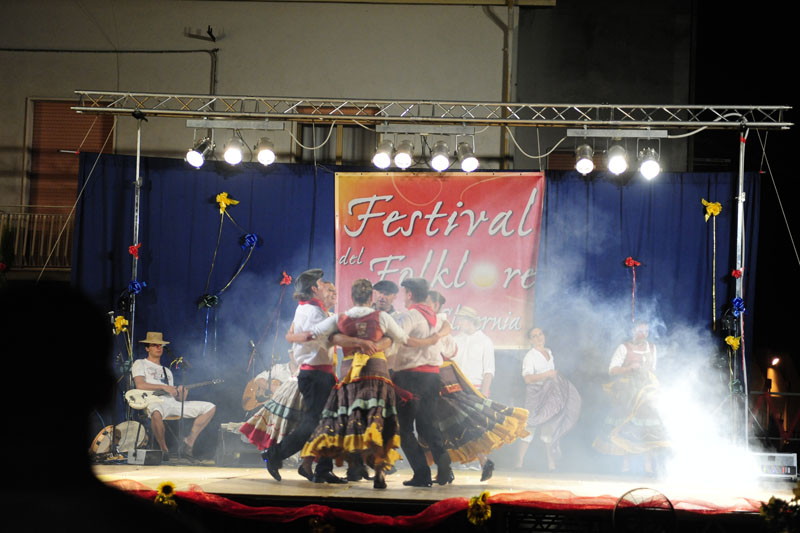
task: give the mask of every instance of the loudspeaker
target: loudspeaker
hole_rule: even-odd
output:
[[[263,466],[264,463],[259,450],[247,440],[238,430],[242,423],[229,423],[221,425],[219,430],[215,461],[216,466]]]
[[[163,452],[160,450],[133,449],[135,450],[128,452],[127,464],[150,465],[161,465],[163,457]]]
[[[797,455],[785,453],[752,453],[759,467],[760,477],[777,478],[797,480]]]

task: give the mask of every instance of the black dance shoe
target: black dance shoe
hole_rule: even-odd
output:
[[[322,473],[315,473],[312,480],[315,483],[344,484],[348,483],[347,479],[338,477],[333,472],[329,471]]]
[[[277,481],[281,481],[281,476],[279,472],[281,465],[281,461],[277,457],[274,451],[276,448],[269,448],[262,452],[262,457],[265,462],[265,466],[269,474]]]
[[[303,467],[305,466],[302,462],[301,464],[297,470],[298,474],[305,478],[309,481],[313,481],[314,475],[309,465],[307,470]]]
[[[348,468],[346,476],[347,480],[353,482],[363,480],[372,480],[373,478],[369,476],[366,466],[362,464],[351,468]]]
[[[442,486],[453,482],[454,476],[451,466],[450,467],[451,461],[449,454],[446,452],[441,454],[437,461],[437,468],[436,483]]]
[[[495,465],[489,458],[483,465],[480,481],[487,481],[492,477]]]
[[[409,480],[403,481],[403,486],[420,487],[432,487],[432,482],[430,479],[426,480],[421,480],[414,477]]]
[[[373,489],[386,489],[387,485],[386,483],[384,470],[381,469],[376,471],[373,482]]]

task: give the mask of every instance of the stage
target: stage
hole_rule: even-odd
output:
[[[194,510],[207,505],[217,513],[230,513],[232,518],[259,519],[291,527],[317,517],[332,525],[350,529],[367,526],[374,520],[374,527],[428,529],[433,528],[458,529],[458,524],[467,524],[466,515],[469,500],[488,490],[494,531],[528,530],[533,531],[628,531],[620,525],[620,508],[626,507],[629,519],[632,506],[649,512],[635,517],[639,526],[646,517],[655,517],[657,531],[706,530],[712,522],[719,531],[757,530],[763,521],[758,515],[760,504],[774,496],[789,501],[796,484],[790,480],[764,479],[737,486],[730,483],[720,484],[711,474],[705,483],[678,483],[640,476],[611,476],[547,473],[498,468],[490,481],[480,483],[480,471],[454,468],[456,478],[453,484],[428,488],[404,487],[401,482],[411,477],[411,470],[403,467],[387,478],[387,490],[374,490],[369,480],[339,485],[313,484],[302,478],[289,466],[280,470],[284,480],[276,483],[262,467],[216,467],[212,461],[192,463],[184,459],[155,466],[116,464],[94,465],[95,474],[104,482],[142,497],[153,498],[160,483],[167,481],[174,483],[179,502],[186,500]]]

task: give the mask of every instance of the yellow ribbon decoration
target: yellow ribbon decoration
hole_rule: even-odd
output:
[[[235,205],[239,204],[239,201],[228,197],[228,192],[222,192],[216,196],[216,201],[220,207],[220,214],[225,214],[226,210],[229,205]]]
[[[128,332],[127,327],[130,323],[122,316],[116,316],[114,320],[115,334],[116,336],[123,332]]]
[[[709,202],[704,199],[701,199],[703,205],[706,207],[705,219],[706,223],[710,217],[713,216],[715,217],[721,213],[722,208],[721,203],[717,202]]]
[[[720,202],[709,202],[702,198],[701,197],[702,204],[706,207],[705,214],[705,221],[707,222],[710,217],[713,216],[713,249],[712,272],[712,331],[716,331],[716,216],[720,214],[722,207]]]
[[[490,494],[488,491],[483,491],[479,496],[470,498],[469,505],[467,512],[467,517],[471,524],[478,526],[484,524],[491,516],[491,508],[487,501]]]
[[[734,351],[735,351],[739,349],[741,337],[726,336],[725,341],[728,345],[732,347]]]
[[[167,506],[173,509],[177,509],[177,503],[175,500],[175,485],[171,482],[167,481],[161,483],[158,487],[158,493],[155,499],[155,503]]]

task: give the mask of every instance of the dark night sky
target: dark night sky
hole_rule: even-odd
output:
[[[731,11],[733,3],[699,2],[697,37],[696,92],[694,103],[720,105],[790,105],[795,108],[784,119],[796,123],[797,88],[791,72],[796,62],[796,31],[783,5],[748,4],[756,9]],[[770,352],[792,352],[795,344],[793,340],[794,318],[793,306],[800,296],[797,283],[800,271],[769,175],[765,172],[761,177],[761,210],[755,308],[755,329],[749,352],[754,355]],[[796,207],[796,173],[789,168],[790,155],[797,151],[798,129],[796,125],[791,130],[770,132],[767,137],[767,155],[792,231],[800,230]],[[695,157],[719,157],[730,159],[730,170],[738,169],[738,145],[735,132],[720,133],[698,136],[695,145]],[[745,165],[747,170],[758,170],[761,166],[761,150],[756,132],[750,132]]]

